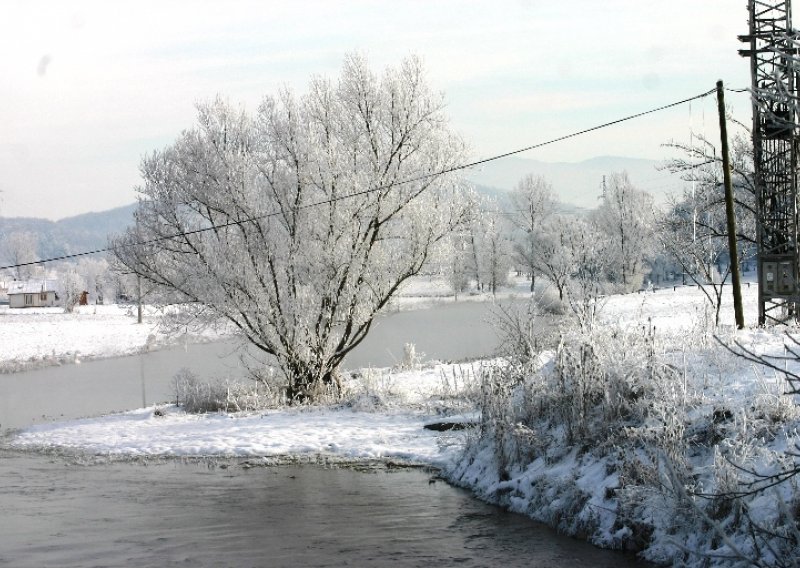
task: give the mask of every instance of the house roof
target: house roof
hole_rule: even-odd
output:
[[[58,283],[56,280],[39,279],[37,280],[15,281],[8,283],[8,295],[21,294],[35,294],[50,291],[56,292]]]

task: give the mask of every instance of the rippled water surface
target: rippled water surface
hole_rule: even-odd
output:
[[[314,466],[246,469],[232,461],[226,468],[169,461],[147,465],[123,463],[100,465],[71,465],[58,458],[9,453],[0,454],[0,565],[18,567],[154,566],[224,567],[427,566],[623,567],[636,565],[630,556],[598,549],[560,535],[528,519],[479,502],[466,493],[441,482],[431,483],[430,474],[416,470],[368,473],[346,469],[325,469]]]

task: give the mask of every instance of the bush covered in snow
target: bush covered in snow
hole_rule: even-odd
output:
[[[649,560],[677,565],[708,566],[752,563],[762,566],[791,566],[800,555],[800,493],[795,475],[800,468],[800,406],[788,395],[783,377],[765,372],[703,335],[662,337],[650,326],[625,330],[617,327],[584,327],[565,332],[551,351],[514,350],[517,355],[483,373],[480,431],[448,474],[454,482],[474,489],[480,496],[605,547],[639,550]],[[780,351],[780,335],[767,337],[759,330],[753,343]],[[532,346],[525,336],[520,345]]]
[[[250,411],[277,406],[281,400],[275,389],[271,389],[267,384],[258,382],[246,383],[228,380],[202,381],[188,369],[182,368],[173,379],[176,405],[182,407],[186,412],[193,413]]]

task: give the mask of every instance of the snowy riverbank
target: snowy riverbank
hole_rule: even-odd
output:
[[[450,434],[424,429],[424,425],[465,409],[464,401],[452,398],[476,387],[480,364],[436,365],[422,370],[401,371],[371,370],[347,381],[344,401],[335,405],[270,409],[256,412],[190,414],[175,406],[168,404],[100,417],[30,426],[13,436],[9,444],[17,448],[43,450],[52,449],[115,456],[141,456],[202,457],[206,456],[284,458],[288,456],[311,458],[319,456],[343,460],[396,460],[414,464],[446,466],[463,446],[463,435],[458,432]]]
[[[196,343],[216,340],[232,333],[228,328],[209,328],[191,333],[167,333],[162,330],[158,321],[159,314],[155,310],[145,309],[142,325],[137,323],[136,307],[129,305],[91,305],[76,307],[73,313],[65,313],[61,307],[12,309],[5,305],[0,308],[0,373],[9,373],[54,365],[77,363],[88,360],[128,355],[167,347],[185,342]]]
[[[634,549],[649,561],[676,566],[791,566],[800,552],[800,490],[794,478],[800,471],[800,396],[784,394],[800,385],[787,383],[783,371],[800,374],[800,358],[786,351],[785,345],[796,350],[797,327],[733,330],[730,298],[723,307],[720,327],[712,328],[713,316],[700,301],[698,289],[680,289],[608,298],[598,319],[601,326],[564,333],[559,351],[541,356],[538,371],[526,371],[515,383],[496,379],[492,384],[494,399],[483,411],[484,435],[468,442],[465,451],[447,471],[450,480],[473,491],[482,498],[604,547]],[[778,369],[769,369],[730,352],[729,348],[771,358]],[[745,288],[746,321],[755,320],[756,287]]]
[[[499,364],[437,365],[421,369],[372,370],[348,378],[342,399],[330,405],[221,414],[192,415],[170,404],[103,417],[33,426],[14,434],[5,443],[15,448],[122,456],[241,456],[270,463],[288,457],[310,460],[385,460],[436,466],[453,481],[472,490],[480,497],[526,514],[605,547],[640,548],[648,560],[692,566],[729,564],[736,553],[775,559],[766,544],[748,538],[741,509],[712,494],[736,490],[748,477],[734,466],[743,466],[767,474],[792,461],[785,451],[800,443],[798,400],[785,396],[782,378],[729,353],[712,338],[718,332],[726,342],[734,340],[756,353],[782,355],[785,328],[734,332],[730,324],[714,330],[701,292],[692,286],[605,298],[598,317],[603,342],[617,336],[616,330],[632,330],[643,342],[633,345],[597,342],[621,379],[633,385],[629,409],[642,414],[619,418],[613,429],[587,432],[577,443],[567,436],[564,424],[553,423],[553,403],[537,416],[531,416],[498,445],[498,437],[479,437],[479,428],[440,432],[425,429],[423,425],[447,420],[476,421],[482,374]],[[799,503],[797,487],[788,482],[777,489],[752,496],[747,503],[753,520],[772,530],[780,527],[782,503],[796,511]],[[639,382],[646,368],[639,356],[658,363],[664,371],[653,384]],[[539,400],[533,388],[512,393],[515,410]],[[746,321],[754,324],[756,288],[745,288]],[[721,321],[733,321],[727,292]],[[553,369],[553,353],[541,356],[542,369]],[[525,379],[534,387],[546,386],[546,377]],[[799,370],[798,361],[788,361],[788,370]],[[705,557],[683,550],[702,551]]]

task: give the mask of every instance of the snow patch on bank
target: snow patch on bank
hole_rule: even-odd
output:
[[[367,413],[344,409],[292,409],[255,413],[190,415],[172,406],[158,409],[163,416],[154,414],[154,407],[98,418],[33,426],[18,434],[10,445],[22,449],[49,449],[56,448],[109,456],[169,456],[192,457],[212,456],[239,457],[312,456],[322,455],[353,460],[391,459],[439,466],[451,461],[460,444],[453,443],[454,436],[445,436],[423,429],[427,417],[419,413]]]
[[[216,456],[235,457],[328,456],[349,460],[392,460],[440,467],[452,462],[463,447],[464,431],[439,432],[425,429],[427,423],[443,421],[475,422],[474,405],[463,400],[478,390],[480,363],[468,364],[441,364],[409,370],[367,369],[344,379],[343,401],[337,405],[278,408],[254,412],[189,414],[174,405],[150,407],[101,417],[31,426],[13,434],[7,445],[17,449],[52,450],[115,456]]]
[[[46,366],[74,363],[94,359],[128,355],[159,349],[184,342],[196,343],[215,340],[231,334],[232,330],[224,326],[216,329],[210,328],[189,334],[166,334],[158,326],[159,312],[146,308],[142,325],[137,323],[136,307],[121,305],[91,305],[76,307],[73,313],[64,313],[63,308],[37,308],[15,309],[0,305],[0,373],[8,373]]]

